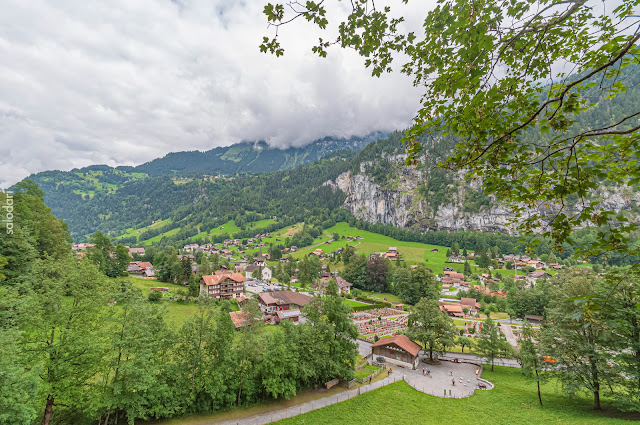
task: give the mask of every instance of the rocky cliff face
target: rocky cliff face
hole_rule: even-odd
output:
[[[478,188],[465,185],[454,186],[453,193],[448,195],[445,202],[438,205],[433,202],[428,191],[419,190],[419,185],[426,183],[422,172],[413,167],[399,167],[399,172],[393,180],[382,185],[376,183],[364,171],[366,164],[362,164],[360,173],[354,175],[350,172],[341,173],[335,181],[325,183],[344,192],[347,196],[343,206],[359,219],[373,223],[391,224],[395,226],[423,231],[432,230],[466,230],[488,232],[512,232],[508,222],[513,215],[502,205],[492,199],[490,204],[473,211],[465,207],[465,192]],[[602,207],[618,212],[622,209],[630,209],[640,204],[640,193],[627,188],[614,190],[600,190],[598,195],[602,198]]]

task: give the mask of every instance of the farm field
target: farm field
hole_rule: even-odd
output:
[[[178,233],[180,229],[181,228],[177,227],[176,228],[168,230],[167,232],[157,235],[147,240],[141,242],[140,245],[144,245],[146,246],[158,242],[165,236],[171,236]]]
[[[544,407],[539,407],[536,392],[535,385],[525,379],[517,368],[496,367],[494,373],[485,369],[482,376],[496,385],[495,389],[488,391],[477,391],[473,396],[463,399],[447,399],[434,397],[417,391],[402,381],[359,396],[347,401],[276,423],[282,425],[302,424],[306,425],[343,424],[386,424],[393,425],[440,424],[446,417],[446,423],[459,424],[547,424],[577,425],[590,424],[624,424],[630,419],[638,419],[638,416],[626,416],[611,410],[606,410],[607,402],[603,403],[605,410],[601,413],[592,411],[592,400],[584,397],[571,397],[563,394],[555,382],[549,382],[541,388]]]
[[[330,235],[337,233],[341,236],[360,236],[364,239],[358,239],[348,242],[344,238],[326,245],[313,246],[302,249],[293,255],[296,258],[300,258],[319,248],[326,252],[330,252],[339,248],[344,248],[348,245],[355,246],[356,251],[361,254],[369,254],[373,252],[386,252],[390,246],[395,246],[402,255],[403,260],[408,264],[419,264],[424,263],[436,273],[440,273],[445,264],[447,247],[424,244],[416,242],[406,242],[397,240],[390,237],[354,228],[347,223],[341,222],[330,228],[325,230],[323,235],[315,240],[313,245],[321,244],[331,239]],[[438,252],[431,252],[432,249],[438,249]]]
[[[164,294],[162,301],[158,302],[166,309],[165,317],[169,326],[176,330],[190,318],[196,314],[198,308],[196,304],[189,302],[181,303],[173,301],[169,301],[169,297],[177,295],[177,290],[186,290],[187,288],[182,286],[169,283],[161,282],[151,279],[144,279],[132,277],[114,278],[114,280],[119,282],[124,280],[130,282],[132,285],[141,290],[143,296],[146,297],[148,295],[150,287],[165,287],[169,288],[168,294]]]
[[[124,238],[133,237],[137,237],[145,231],[149,229],[154,229],[162,227],[172,223],[172,218],[167,219],[158,221],[154,223],[149,226],[141,228],[128,228],[123,234],[113,238],[114,240],[118,240]]]

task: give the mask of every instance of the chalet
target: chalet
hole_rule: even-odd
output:
[[[549,264],[549,267],[555,270],[559,270],[562,269],[562,266],[556,263],[553,263]]]
[[[353,285],[338,275],[335,279],[336,284],[338,288],[338,293],[341,294],[349,294],[352,286]],[[326,283],[322,286],[328,286],[330,280],[326,280]]]
[[[449,271],[453,271],[453,267],[443,267],[443,271],[445,272]]]
[[[276,311],[283,311],[295,309],[299,309],[308,304],[311,300],[313,298],[307,295],[291,291],[286,290],[284,291],[279,291],[263,292],[259,294],[258,299],[261,309],[266,313],[272,313]]]
[[[453,278],[445,276],[446,277],[443,277],[441,281],[443,285],[451,285],[458,284],[462,282],[462,280],[458,278]]]
[[[454,317],[464,317],[463,306],[457,303],[440,302],[440,310],[445,312],[448,315]]]
[[[461,258],[456,256],[453,256],[449,258],[449,262],[456,263],[464,263],[464,259]]]
[[[260,276],[262,280],[269,281],[272,279],[272,271],[269,267],[263,266],[262,267],[258,265],[253,264],[246,267],[244,270],[245,275],[247,279],[249,279],[253,278],[253,271],[261,269],[261,276]]]
[[[228,299],[237,298],[243,294],[245,278],[242,274],[233,272],[229,270],[218,270],[212,275],[201,276],[200,284],[200,294],[203,295],[218,299]]]
[[[463,273],[461,273],[453,271],[444,271],[444,275],[447,277],[459,279],[463,280],[465,277]]]
[[[398,252],[397,247],[389,247],[388,251],[385,254],[386,258],[392,260],[399,258],[400,254]]]
[[[462,297],[460,301],[460,305],[461,305],[463,309],[467,308],[469,313],[474,313],[478,311],[481,307],[481,306],[477,301],[475,298],[468,298]]]
[[[130,255],[137,254],[143,256],[145,255],[145,248],[130,248],[129,251]]]
[[[127,272],[132,273],[137,273],[143,275],[141,276],[150,277],[154,276],[154,270],[153,265],[149,262],[134,261],[130,262],[127,268]]]
[[[527,266],[533,267],[537,269],[544,268],[545,266],[546,265],[542,262],[537,260],[530,260],[527,262]]]
[[[397,335],[392,337],[380,339],[372,345],[372,354],[374,358],[382,357],[385,362],[399,365],[403,367],[410,367],[416,369],[419,362],[419,355],[421,347],[404,335]]]
[[[539,279],[550,279],[552,276],[548,273],[542,270],[537,270],[529,273],[529,278],[536,280]]]
[[[430,251],[434,253],[440,252],[439,251],[439,249],[435,248]]]

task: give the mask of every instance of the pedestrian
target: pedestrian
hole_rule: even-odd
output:
[[[422,372],[424,377],[425,375],[425,370],[424,367]]]
[[[477,378],[479,375],[479,373],[480,369],[477,369],[475,373],[476,375]]]
[[[450,376],[452,376],[452,370],[450,370]]]
[[[455,378],[452,378],[452,385],[455,386]]]
[[[427,376],[431,377],[430,371],[428,368],[426,371]]]
[[[369,384],[373,383],[372,382],[372,376],[369,376]]]

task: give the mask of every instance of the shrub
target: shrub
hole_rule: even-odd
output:
[[[162,293],[161,292],[157,290],[152,290],[154,291],[150,291],[148,295],[148,300],[151,302],[155,302],[160,301],[162,297]]]

